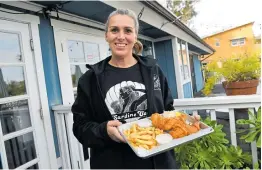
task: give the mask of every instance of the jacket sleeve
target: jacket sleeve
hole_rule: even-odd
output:
[[[73,105],[72,106],[71,110],[73,114],[73,133],[78,140],[85,148],[104,147],[113,143],[116,143],[108,136],[107,129],[107,123],[108,121],[101,123],[99,123],[95,122],[92,116],[92,111],[90,108],[90,102],[88,98],[82,89],[79,81],[78,87],[77,90],[77,96]]]
[[[168,83],[168,82],[165,76],[159,66],[158,67],[159,76],[161,83],[161,87],[162,85],[161,89],[163,98],[164,106],[166,111],[173,110],[174,110],[173,104],[173,100],[174,100],[170,89]]]

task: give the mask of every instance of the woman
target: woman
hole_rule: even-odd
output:
[[[142,49],[142,44],[137,41],[139,24],[135,14],[129,10],[119,9],[110,14],[106,23],[106,29],[105,38],[109,45],[113,55],[94,65],[86,65],[89,69],[79,80],[77,91],[77,97],[72,107],[74,121],[73,128],[74,135],[82,144],[84,148],[91,148],[91,152],[90,165],[92,169],[117,169],[115,168],[130,169],[142,168],[151,169],[159,168],[163,169],[172,168],[172,169],[179,168],[176,164],[173,151],[169,151],[147,159],[142,159],[137,157],[118,132],[117,127],[123,122],[128,122],[151,116],[151,114],[156,112],[161,113],[165,110],[173,110],[173,99],[170,92],[167,81],[162,72],[153,59],[138,56],[132,53],[141,53]]]

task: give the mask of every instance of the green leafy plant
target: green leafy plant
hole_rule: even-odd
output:
[[[218,61],[215,61],[208,63],[204,69],[205,73],[208,75],[207,78],[204,88],[202,91],[205,95],[209,95],[211,93],[214,86],[216,82],[222,78],[223,78],[228,82],[235,82],[252,80],[259,79],[260,75],[261,64],[260,63],[259,54],[257,53],[252,54],[244,53],[243,55],[235,56],[231,57],[231,58]],[[218,65],[218,62],[220,62],[222,66]]]
[[[181,164],[181,169],[229,169],[242,168],[248,166],[252,164],[251,159],[251,155],[247,153],[243,153],[241,148],[229,145],[229,141],[225,138],[226,134],[222,131],[223,125],[219,125],[214,121],[213,121],[208,117],[202,122],[214,128],[214,132],[208,135],[201,138],[185,144],[179,146],[175,148],[176,157],[177,161]]]
[[[240,139],[244,139],[245,141],[245,142],[249,143],[255,141],[256,141],[256,143],[257,147],[261,148],[261,108],[260,106],[257,112],[257,115],[256,115],[249,111],[248,114],[250,115],[251,119],[248,120],[242,119],[237,120],[237,124],[242,125],[251,125],[251,127],[246,129],[244,129],[238,132],[239,133],[241,133],[248,132],[248,133],[240,137]]]

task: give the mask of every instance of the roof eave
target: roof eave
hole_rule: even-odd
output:
[[[172,13],[169,11],[159,3],[156,1],[151,1],[145,0],[147,1],[140,1],[144,4],[158,13],[162,16],[166,18],[166,19],[170,21],[174,21],[172,23],[187,33],[195,39],[201,43],[212,51],[215,52],[215,50],[204,41],[196,34],[183,23]]]

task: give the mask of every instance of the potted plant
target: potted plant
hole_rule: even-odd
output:
[[[210,73],[206,81],[204,89],[202,91],[205,95],[209,95],[211,93],[214,86],[216,82],[222,78],[226,79],[222,83],[224,88],[227,95],[243,95],[256,94],[258,83],[259,85],[260,71],[261,67],[260,63],[260,59],[258,54],[250,54],[245,53],[245,54],[220,61],[220,65],[218,65],[218,61],[214,61],[208,64],[205,68],[205,72]]]

